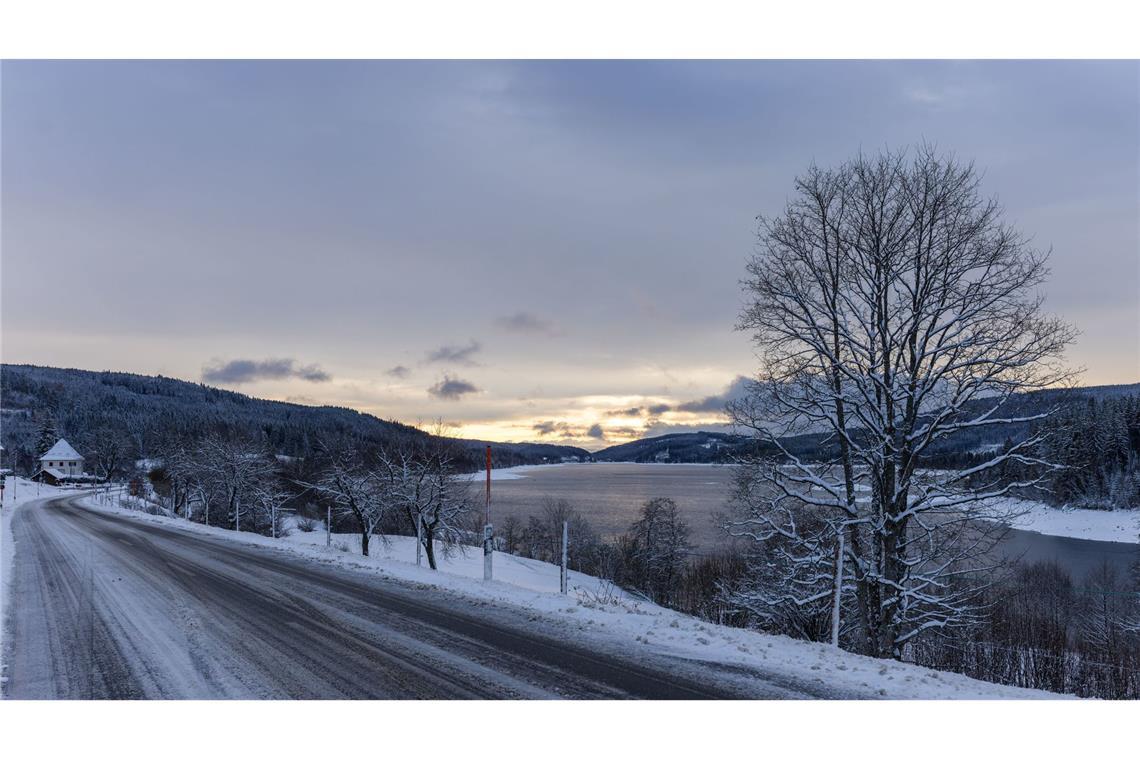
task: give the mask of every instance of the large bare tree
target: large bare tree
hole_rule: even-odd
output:
[[[1075,331],[1044,311],[1040,287],[1047,279],[1046,255],[1004,220],[1000,204],[982,195],[974,166],[922,145],[909,152],[861,156],[835,169],[812,168],[796,181],[795,193],[780,216],[760,219],[758,250],[748,265],[745,306],[738,326],[753,336],[761,366],[747,398],[730,407],[736,423],[752,430],[774,456],[754,457],[744,465],[735,498],[742,514],[728,525],[730,532],[760,542],[763,572],[742,601],[755,608],[800,607],[830,615],[832,640],[880,657],[901,657],[907,642],[922,633],[970,621],[983,578],[978,577],[993,536],[995,498],[1035,484],[1056,466],[1039,456],[1040,434],[1029,434],[968,469],[949,473],[922,470],[923,455],[941,441],[969,431],[1044,418],[1050,411],[1020,417],[1008,412],[1013,395],[1066,383],[1072,376],[1061,358]],[[826,458],[808,460],[791,454],[784,442],[797,433],[826,433]],[[1015,482],[1001,476],[1004,463],[1030,474]]]

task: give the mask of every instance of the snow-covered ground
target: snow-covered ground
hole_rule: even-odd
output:
[[[28,502],[68,492],[67,490],[40,484],[19,477],[7,476],[0,513],[0,684],[6,679],[3,660],[8,632],[9,614],[9,589],[12,579],[12,570],[16,546],[10,528],[11,520],[17,509]]]
[[[415,539],[394,536],[386,543],[374,538],[370,557],[359,556],[359,536],[335,534],[328,548],[324,532],[296,532],[281,540],[207,527],[182,520],[100,505],[97,496],[83,500],[87,506],[187,530],[304,555],[315,560],[345,566],[412,583],[423,583],[472,600],[477,604],[514,608],[588,646],[626,656],[665,655],[725,665],[727,678],[734,678],[733,669],[755,669],[776,680],[800,687],[811,686],[841,694],[855,694],[869,698],[1016,699],[1057,697],[1049,693],[1001,686],[907,664],[877,660],[837,650],[829,646],[711,624],[629,596],[600,579],[574,572],[570,574],[570,594],[560,595],[558,566],[495,552],[495,582],[482,582],[482,553],[473,548],[442,559],[440,572],[415,565]]]
[[[1053,507],[1040,502],[1014,499],[994,500],[1000,510],[1013,512],[1011,523],[1013,528],[1053,536],[1068,537],[1096,541],[1128,543],[1140,543],[1140,510],[1097,510]]]
[[[11,579],[11,569],[15,546],[9,527],[11,520],[17,509],[22,505],[39,499],[74,491],[36,483],[20,477],[7,476],[0,513],[0,615],[6,615],[7,607],[7,592]]]

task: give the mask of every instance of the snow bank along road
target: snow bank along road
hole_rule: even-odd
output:
[[[17,546],[11,589],[11,636],[6,637],[6,698],[52,698],[540,698],[544,697],[659,698],[823,697],[749,674],[746,688],[714,664],[694,663],[668,657],[627,659],[594,652],[534,628],[523,612],[482,608],[441,591],[329,566],[301,557],[82,508],[71,495],[24,504],[12,517],[11,530]]]

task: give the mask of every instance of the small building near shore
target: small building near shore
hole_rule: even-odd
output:
[[[45,483],[56,485],[67,482],[89,482],[95,479],[85,473],[84,468],[85,459],[65,440],[61,438],[46,452],[40,458],[40,468],[33,479]]]

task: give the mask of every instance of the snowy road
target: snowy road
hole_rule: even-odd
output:
[[[746,696],[812,696],[788,693],[788,686],[756,684],[745,694],[717,686],[713,667],[626,660],[588,650],[533,629],[522,614],[482,608],[435,590],[336,568],[268,550],[84,509],[73,495],[29,503],[13,515],[12,530],[16,545],[5,697],[21,699],[242,698],[534,698],[565,697],[720,698]]]

